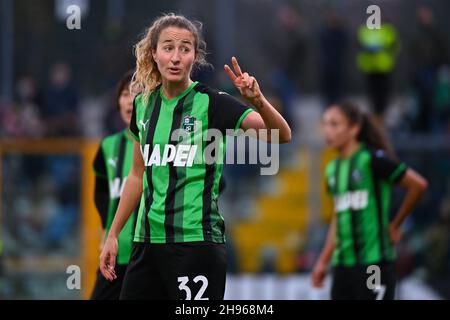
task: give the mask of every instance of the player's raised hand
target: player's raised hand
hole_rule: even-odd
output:
[[[258,84],[255,78],[251,76],[246,72],[242,73],[241,69],[236,58],[233,56],[231,60],[232,64],[233,70],[226,64],[224,68],[231,80],[242,96],[253,104],[255,104],[257,99],[261,96],[261,92]]]
[[[100,257],[100,270],[102,274],[107,280],[112,281],[116,279],[117,277],[115,272],[115,268],[116,258],[118,250],[118,242],[117,238],[108,237],[103,247]]]

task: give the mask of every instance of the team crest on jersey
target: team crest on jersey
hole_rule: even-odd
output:
[[[195,131],[195,122],[196,118],[192,116],[185,116],[183,120],[183,124],[182,127],[186,132],[190,133]]]

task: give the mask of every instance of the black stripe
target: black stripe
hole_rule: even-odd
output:
[[[358,212],[352,209],[352,204],[350,203],[351,224],[352,234],[352,238],[354,254],[356,258],[357,264],[360,264],[361,261],[360,252],[359,238],[357,230],[358,222],[358,216],[357,218]],[[355,154],[350,161],[348,181],[348,191],[351,193],[353,190],[353,179],[352,175],[358,154]]]
[[[153,140],[155,132],[157,122],[160,114],[161,106],[161,98],[159,94],[156,100],[154,109],[149,120],[147,137],[146,142],[149,146],[149,155],[151,155],[153,150]],[[149,219],[148,215],[150,214],[150,208],[153,201],[153,196],[152,173],[152,166],[146,166],[147,181],[148,187],[148,196],[145,201],[145,208],[147,212],[145,215],[145,233],[144,235],[145,239],[150,239],[150,230]]]
[[[166,195],[165,206],[165,219],[164,226],[165,224],[166,243],[175,242],[174,229],[174,219],[175,209],[174,211],[176,186],[178,177],[177,176],[177,170],[174,166],[172,161],[168,163],[169,171],[169,182],[167,191]],[[173,132],[181,127],[182,115],[183,111],[183,107],[186,96],[179,100],[173,112],[172,125],[170,132],[169,144],[176,145],[178,144],[178,140],[172,140],[171,138]]]
[[[202,221],[204,240],[207,241],[212,241],[211,213],[212,194],[212,190],[214,185],[215,164],[206,164],[205,167],[204,190],[203,191],[203,206]],[[209,144],[214,142],[210,142]]]
[[[137,219],[139,211],[140,205],[140,199],[135,209],[133,210],[132,215],[133,222],[132,235],[132,241],[134,241],[136,227],[138,219]],[[125,140],[125,142],[127,138],[124,135]],[[133,144],[135,143],[133,142],[129,142]]]
[[[118,140],[115,146],[115,151],[114,155],[118,156],[117,157],[116,160],[115,173],[114,177],[120,179],[119,188],[119,197],[113,200],[112,204],[117,211],[117,209],[120,199],[120,192],[122,189],[123,179],[123,164],[125,155],[125,151],[126,139],[124,135],[121,135],[121,136]],[[109,213],[112,215],[111,219],[115,219],[114,218],[116,211]]]
[[[207,241],[212,241],[212,234],[211,217],[212,207],[211,209],[214,183],[214,176],[216,168],[216,163],[210,164],[205,164],[205,176],[204,180],[203,201],[202,223],[204,240]],[[208,128],[212,122],[213,124],[214,112],[214,108],[208,105]],[[196,90],[202,92],[206,92],[207,88],[203,86],[197,86]],[[218,143],[213,140],[208,142],[202,152],[212,143]],[[217,153],[217,146],[216,151]]]
[[[140,207],[140,201],[139,201],[136,207],[133,211],[132,216],[133,214],[133,222],[132,235],[132,241],[134,241],[134,239],[136,232],[136,227],[138,219],[137,220],[138,216]]]
[[[375,197],[376,208],[377,212],[378,228],[378,237],[379,237],[381,261],[386,261],[386,249],[383,234],[383,220],[382,213],[381,192],[381,186],[379,181],[372,173],[372,179],[374,187]]]
[[[341,230],[338,213],[336,210],[335,215],[336,213],[336,228],[335,232],[336,236],[337,244],[338,249],[337,264],[339,265],[342,263],[343,259],[342,252],[342,248],[341,244],[342,240],[338,233]],[[334,184],[334,188],[333,193],[335,197],[338,196],[339,192],[339,187],[338,189],[339,183],[339,178],[341,161],[340,159],[336,159],[336,163]]]
[[[116,177],[121,179],[121,183],[122,183],[123,171],[123,167],[125,155],[126,138],[124,134],[122,134],[119,143],[117,157],[118,157],[116,167]]]

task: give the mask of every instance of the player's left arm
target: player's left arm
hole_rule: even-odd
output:
[[[224,66],[225,70],[235,86],[243,97],[256,108],[257,112],[250,112],[243,120],[241,126],[242,129],[255,129],[259,139],[259,129],[267,129],[267,142],[278,142],[276,141],[271,141],[271,130],[279,130],[279,143],[288,143],[291,139],[291,130],[287,122],[282,116],[263,95],[257,82],[255,77],[251,76],[246,72],[242,73],[241,69],[236,58],[232,57],[232,64],[234,71],[227,65]]]
[[[376,177],[388,183],[396,185],[406,189],[406,194],[400,207],[397,213],[389,226],[389,235],[393,243],[397,243],[401,238],[401,225],[406,218],[413,210],[423,195],[428,186],[427,180],[415,171],[388,154],[383,150],[380,149],[375,151],[372,156],[372,169]]]
[[[401,237],[400,227],[403,222],[406,218],[412,211],[422,197],[428,187],[428,181],[418,173],[412,169],[408,168],[402,178],[398,182],[399,186],[406,189],[406,194],[400,207],[396,215],[390,224],[389,231],[391,239],[395,243],[399,241]]]

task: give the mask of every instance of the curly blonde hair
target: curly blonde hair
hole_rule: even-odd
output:
[[[153,90],[161,83],[161,75],[155,62],[152,55],[152,50],[156,50],[160,34],[165,28],[174,27],[185,29],[191,32],[194,38],[195,55],[194,68],[203,65],[209,65],[206,61],[206,43],[203,39],[201,33],[202,24],[197,21],[193,22],[181,15],[177,15],[173,13],[167,13],[155,19],[150,27],[146,31],[144,35],[141,39],[135,46],[134,52],[136,57],[136,70],[131,81],[130,88],[132,92],[141,92],[145,101],[148,98]]]

